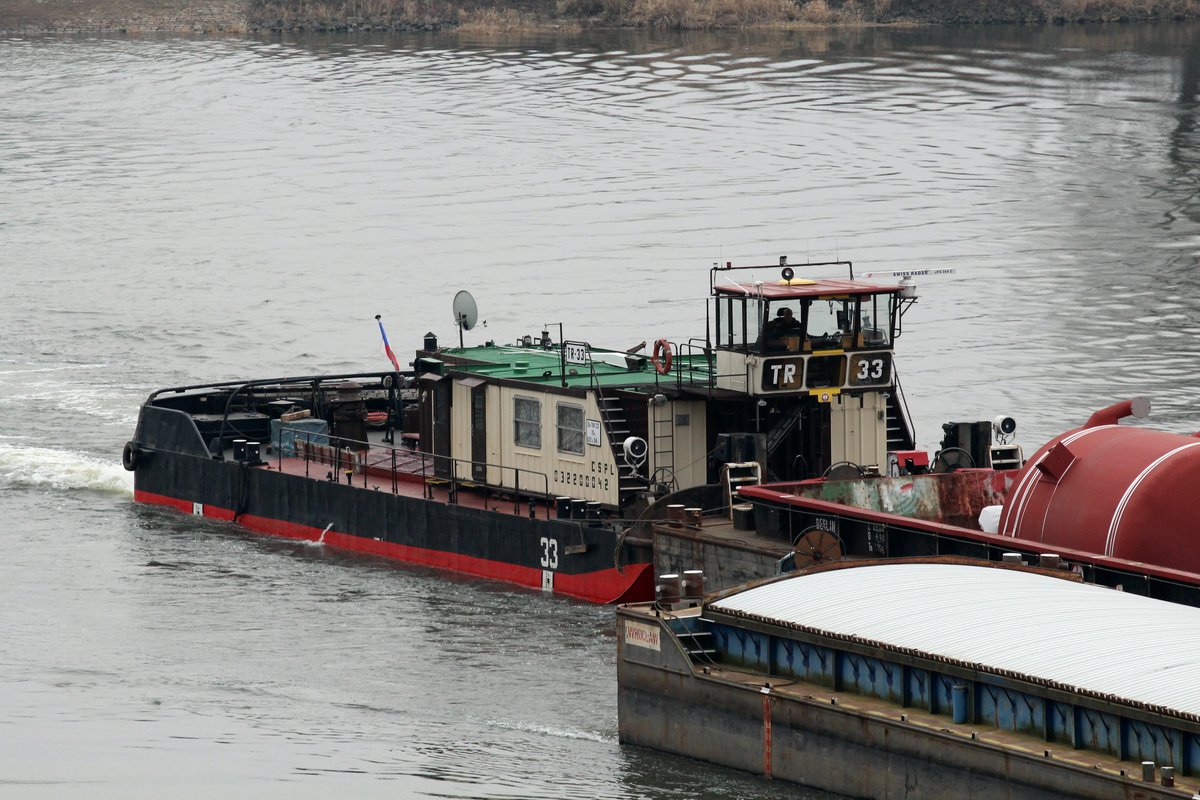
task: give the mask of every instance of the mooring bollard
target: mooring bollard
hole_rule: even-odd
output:
[[[658,604],[665,606],[672,605],[679,602],[680,598],[681,581],[679,573],[667,573],[659,576],[656,586],[656,600]]]

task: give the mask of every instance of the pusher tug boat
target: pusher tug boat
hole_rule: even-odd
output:
[[[713,266],[703,337],[681,342],[658,340],[649,351],[606,348],[541,332],[506,343],[463,344],[478,315],[473,298],[461,291],[453,304],[460,346],[444,347],[429,333],[408,370],[402,370],[384,341],[395,370],[291,377],[176,387],[156,391],[145,401],[122,463],[135,473],[135,500],[237,523],[255,531],[395,558],[599,602],[639,601],[653,596],[651,523],[678,505],[694,518],[723,511],[738,484],[809,479],[850,463],[870,474],[886,473],[889,453],[913,451],[913,433],[895,375],[893,351],[903,315],[916,299],[910,278],[885,285],[856,279],[850,261],[788,266],[784,257],[778,266]],[[815,275],[837,270],[844,278],[799,277],[796,270]]]

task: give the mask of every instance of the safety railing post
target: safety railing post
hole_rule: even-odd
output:
[[[519,515],[520,513],[520,468],[515,469],[514,486],[514,514]]]

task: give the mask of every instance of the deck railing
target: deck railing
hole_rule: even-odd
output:
[[[555,502],[549,490],[549,477],[543,472],[487,462],[479,462],[430,453],[410,448],[376,444],[317,432],[293,430],[296,455],[305,463],[305,477],[311,478],[310,464],[324,464],[336,468],[330,474],[336,481],[346,474],[348,484],[353,484],[355,477],[361,475],[363,488],[369,488],[369,476],[372,471],[386,473],[390,479],[392,494],[399,494],[399,485],[405,475],[421,478],[424,498],[433,499],[435,487],[446,484],[449,503],[457,503],[459,488],[482,488],[485,495],[512,495],[513,514],[521,515],[523,502],[531,518],[536,515],[536,503],[540,500],[545,508],[545,518],[550,519]],[[475,467],[500,470],[501,483],[497,485],[459,477],[460,468],[472,475]],[[383,459],[369,459],[368,454],[378,454],[381,450],[387,452]],[[277,447],[277,460],[282,470],[283,448]],[[438,473],[438,466],[448,467],[448,477],[441,477]],[[503,479],[510,471],[513,476],[512,486],[506,485]],[[533,488],[540,482],[541,490]],[[316,443],[312,440],[318,437],[321,441]]]
[[[713,350],[706,341],[697,338],[693,338],[683,343],[671,343],[672,352],[677,356],[672,359],[670,370],[665,374],[648,368],[653,376],[655,387],[672,384],[676,387],[703,385],[711,389],[715,386],[717,376],[714,370],[715,360]],[[601,375],[597,372],[592,354],[593,350],[588,342],[567,341],[563,343],[564,351],[568,348],[578,348],[587,355],[586,364],[574,361],[565,363],[586,366],[590,389],[597,390],[602,388]],[[630,358],[636,354],[604,350],[615,355],[625,355]]]

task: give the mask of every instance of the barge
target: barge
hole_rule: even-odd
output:
[[[651,524],[677,505],[697,514],[721,512],[740,484],[813,478],[852,462],[872,474],[886,473],[889,453],[911,450],[914,438],[893,364],[893,346],[916,295],[909,277],[887,285],[856,279],[850,261],[789,266],[783,258],[778,266],[716,266],[711,269],[703,335],[684,341],[657,340],[652,347],[613,348],[569,338],[569,327],[558,323],[505,344],[463,341],[476,325],[474,300],[461,291],[453,305],[459,346],[444,346],[430,333],[404,370],[382,337],[394,369],[190,385],[154,391],[142,406],[134,438],[124,447],[123,464],[134,473],[135,500],[236,523],[262,533],[313,541],[600,602],[626,601],[653,597]]]
[[[1169,601],[1200,606],[1200,548],[1196,548],[1195,497],[1192,489],[1200,479],[1200,439],[1119,422],[1149,415],[1149,401],[1137,397],[1097,411],[1083,425],[1053,438],[1018,468],[977,469],[999,450],[1006,459],[1014,424],[1009,417],[986,423],[946,423],[946,438],[932,463],[912,453],[887,476],[827,478],[740,486],[728,512],[691,523],[680,518],[655,524],[653,532],[657,574],[692,568],[702,569],[715,589],[830,561],[947,555],[995,561],[1016,560],[1074,571],[1089,582]]]
[[[1071,573],[957,559],[833,563],[688,600],[695,590],[667,591],[654,603],[620,606],[617,611],[619,740],[849,796],[891,800],[1003,800],[1192,798],[1200,786],[1200,610],[1087,584]]]

